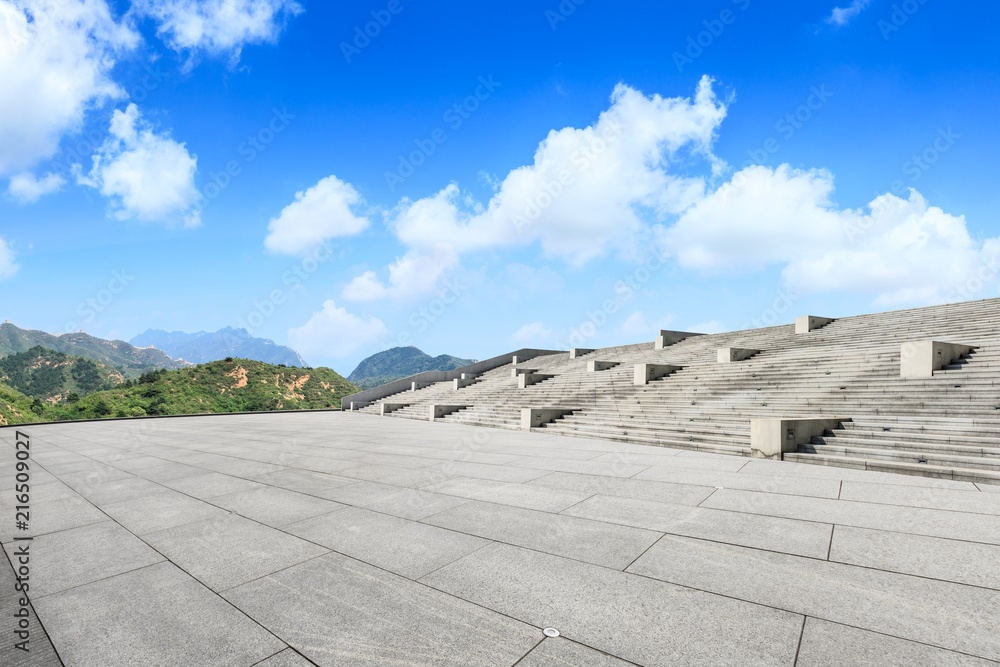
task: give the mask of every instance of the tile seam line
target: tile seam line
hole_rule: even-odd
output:
[[[531,648],[523,655],[514,662],[510,667],[516,667],[523,662],[525,658],[526,658],[543,644],[546,638],[543,633],[543,637]]]
[[[994,659],[939,645],[896,635],[866,627],[859,626],[832,619],[825,616],[811,615],[798,611],[791,610],[747,599],[677,583],[634,572],[625,573],[647,579],[698,591],[706,594],[713,595],[798,616],[806,616],[839,625],[869,632],[942,650],[964,655],[982,660],[995,661]]]
[[[859,525],[842,521],[827,521],[808,519],[749,511],[741,509],[710,507],[704,507],[703,509],[712,509],[752,515],[832,525],[834,524],[857,529],[877,531],[947,540],[957,542],[990,546],[1000,546],[1000,537],[994,542],[988,542],[952,537],[943,537],[939,535],[933,535],[926,533],[910,532],[885,528],[873,528],[869,526]],[[934,510],[926,508],[906,508],[911,509],[944,512],[950,512],[950,510]],[[974,514],[974,516],[991,516],[987,515]]]
[[[825,562],[824,558],[793,553],[740,544],[707,537],[699,537],[683,533],[672,532],[671,530],[659,530],[614,522],[594,519],[573,515],[564,515],[575,518],[585,519],[622,527],[633,528],[650,532],[657,532],[662,534],[658,541],[664,537],[668,536],[719,544],[769,553]],[[846,565],[854,565],[857,567],[866,567],[848,563],[840,563]],[[831,524],[818,524],[821,525],[833,525]],[[906,574],[897,572],[894,574]],[[868,569],[878,569],[876,568],[865,568]]]
[[[793,662],[793,667],[797,667],[800,654],[806,626],[807,621],[809,617],[808,615],[803,615],[802,625],[801,625],[798,642],[796,646],[795,656]]]
[[[22,593],[27,598],[35,619],[41,628],[43,633],[49,641],[55,655],[61,666],[65,667],[65,662],[62,658],[56,645],[52,640],[52,635],[46,628],[41,618],[38,614],[29,591],[29,594]],[[12,574],[16,577],[16,570],[11,559],[11,555],[7,553],[4,547],[0,551],[3,551],[6,560],[10,566]]]

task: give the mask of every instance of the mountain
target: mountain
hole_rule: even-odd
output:
[[[463,359],[448,355],[431,356],[412,346],[408,347],[395,347],[375,354],[361,361],[355,370],[348,376],[348,380],[365,389],[377,386],[422,372],[432,370],[448,371],[473,363],[475,360]]]
[[[175,360],[159,349],[147,349],[139,348],[121,340],[106,340],[94,337],[82,332],[61,334],[57,336],[40,331],[22,329],[8,322],[0,326],[0,357],[26,351],[34,347],[39,346],[66,354],[87,358],[118,370],[127,379],[135,378],[148,371],[164,368],[169,369],[178,369],[190,365],[183,361]]]
[[[256,360],[275,365],[283,364],[287,366],[304,367],[309,366],[297,352],[288,347],[279,345],[270,340],[252,337],[245,329],[227,327],[214,333],[206,332],[191,333],[177,332],[150,329],[132,339],[131,344],[140,347],[153,347],[163,351],[172,357],[195,363],[205,363],[229,357],[236,357]]]
[[[163,369],[145,374],[136,380],[130,380],[111,390],[94,393],[71,403],[32,406],[31,399],[11,390],[7,399],[0,391],[0,415],[7,400],[7,411],[27,416],[21,421],[52,421],[114,417],[278,410],[339,408],[341,397],[358,391],[357,387],[329,368],[304,369],[275,366],[254,360],[234,359],[230,361],[217,361],[178,370]]]
[[[0,358],[0,380],[10,387],[29,397],[56,403],[72,394],[80,396],[114,388],[125,380],[121,372],[111,367],[92,360],[36,346],[28,350]]]

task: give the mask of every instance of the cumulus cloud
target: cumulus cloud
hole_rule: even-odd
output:
[[[276,41],[288,20],[304,11],[302,6],[293,0],[139,0],[132,6],[137,15],[152,17],[158,23],[157,33],[174,51],[190,53],[193,58],[199,50],[211,55],[229,54],[232,65],[238,62],[242,48],[248,44],[272,43]]]
[[[58,174],[48,173],[40,179],[36,178],[32,173],[24,172],[11,177],[8,187],[8,192],[13,198],[22,203],[30,203],[36,201],[42,196],[58,190],[65,184],[65,179]]]
[[[108,100],[121,98],[125,94],[110,76],[118,57],[136,46],[141,38],[130,26],[116,19],[104,0],[8,0],[0,3],[0,108],[0,174],[16,173],[54,155],[62,135],[80,128],[86,110]]]
[[[709,272],[739,273],[783,264],[783,281],[798,292],[848,292],[872,294],[876,304],[883,306],[961,300],[966,285],[995,280],[997,261],[1000,257],[1000,238],[977,241],[969,234],[964,216],[953,216],[930,204],[914,189],[905,200],[891,193],[879,196],[863,209],[839,209],[832,203],[833,177],[828,171],[802,171],[783,165],[774,170],[760,166],[748,167],[681,216],[676,225],[661,230],[661,241],[683,267]]]
[[[446,271],[459,265],[458,255],[450,245],[441,243],[424,251],[411,251],[388,266],[389,279],[387,284],[382,282],[374,271],[368,271],[353,279],[343,290],[343,297],[348,300],[358,302],[365,302],[391,298],[402,301],[423,297],[436,292],[439,281]]]
[[[703,77],[693,98],[649,97],[621,83],[614,89],[610,106],[591,127],[552,130],[538,147],[532,164],[514,169],[503,179],[496,194],[485,205],[466,196],[453,183],[431,196],[414,201],[402,201],[392,225],[399,240],[416,250],[446,241],[460,253],[495,247],[540,243],[545,251],[579,265],[614,248],[625,253],[633,252],[636,236],[643,228],[643,215],[662,217],[685,210],[703,195],[705,179],[670,174],[670,166],[694,156],[708,162],[716,174],[725,166],[711,152],[717,128],[726,114],[726,105],[716,98],[709,78]]]
[[[294,201],[283,209],[278,217],[271,219],[268,228],[269,232],[265,240],[265,247],[272,252],[288,254],[300,254],[331,238],[353,235],[361,232],[369,226],[369,220],[357,211],[364,205],[361,196],[353,186],[331,175],[321,180],[313,187],[296,193]]]
[[[14,253],[4,238],[0,237],[0,280],[6,279],[12,277],[20,267],[14,262],[15,258]]]
[[[112,199],[115,217],[119,219],[137,219],[141,221],[181,222],[188,227],[200,225],[200,213],[197,206],[201,197],[194,184],[194,177],[197,167],[197,158],[189,153],[184,144],[176,142],[167,135],[155,133],[142,119],[137,106],[130,103],[125,111],[115,110],[109,128],[110,134],[93,159],[93,165],[89,175],[78,174],[78,182],[98,188],[102,194]]]
[[[312,358],[335,358],[347,356],[366,344],[385,335],[386,328],[383,322],[373,316],[361,317],[348,312],[345,308],[337,306],[333,300],[324,301],[322,311],[315,312],[303,326],[288,330],[289,344],[305,356]]]
[[[832,11],[831,15],[826,19],[826,23],[839,27],[847,25],[851,19],[858,15],[870,4],[870,0],[853,0],[850,5],[843,7],[835,7]]]

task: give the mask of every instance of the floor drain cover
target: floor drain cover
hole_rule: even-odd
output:
[[[559,631],[554,628],[545,628],[542,633],[547,637],[559,637],[560,635]]]

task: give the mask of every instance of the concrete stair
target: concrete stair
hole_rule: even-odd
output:
[[[520,390],[510,364],[482,374],[474,384],[455,390],[449,381],[384,398],[385,402],[411,404],[389,414],[393,417],[427,420],[429,404],[441,403],[470,405],[440,421],[513,429],[520,428],[520,409],[526,407],[578,408],[575,412],[541,427],[545,432],[746,456],[750,455],[749,419],[825,415],[848,418],[840,427],[785,455],[785,460],[995,483],[1000,483],[1000,298],[979,301],[841,318],[806,334],[796,334],[792,325],[692,337],[657,351],[652,342],[594,350],[571,360],[568,353],[535,358],[519,366],[554,376]],[[930,339],[973,345],[977,348],[926,379],[900,378],[901,344]],[[633,365],[640,363],[671,364],[682,369],[641,387],[633,383]],[[717,349],[725,347],[758,349],[762,352],[742,362],[717,363]],[[590,359],[620,364],[604,370],[587,372]],[[361,411],[378,413],[378,403]]]

